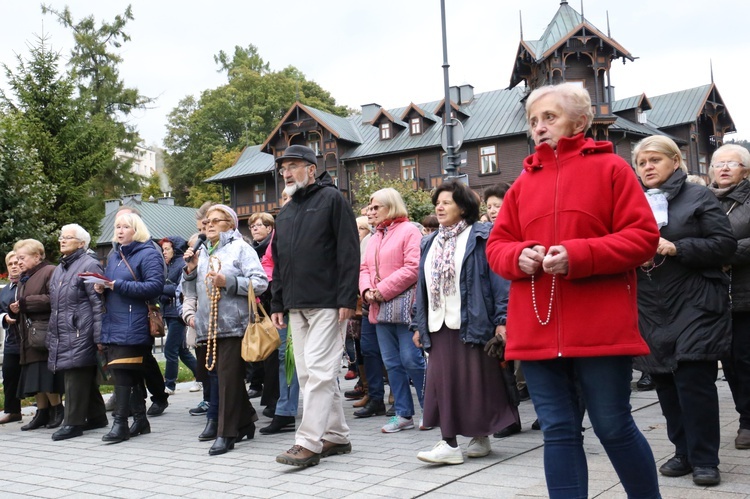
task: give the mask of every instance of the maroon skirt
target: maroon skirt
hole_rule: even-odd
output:
[[[517,408],[509,404],[501,366],[497,359],[489,357],[479,345],[463,344],[460,338],[459,331],[450,329],[444,325],[440,331],[430,334],[431,347],[426,374],[424,405],[424,426],[440,427],[443,436],[450,437],[461,435],[468,437],[477,437],[488,436],[505,428],[516,421],[518,415]]]

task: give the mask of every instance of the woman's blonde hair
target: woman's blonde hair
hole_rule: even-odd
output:
[[[148,241],[151,237],[147,227],[141,218],[141,217],[134,213],[122,213],[117,216],[114,223],[115,227],[121,223],[125,223],[134,229],[135,232],[132,240],[139,242],[143,242]],[[117,242],[116,231],[111,242]]]
[[[6,269],[8,266],[11,258],[16,257],[16,253],[15,251],[11,251],[6,254],[5,259]]]
[[[648,151],[660,153],[672,159],[677,158],[679,162],[679,167],[683,172],[688,173],[688,169],[683,159],[681,151],[675,142],[671,139],[665,136],[659,135],[654,135],[645,138],[638,142],[634,148],[632,161],[633,166],[637,168],[638,157],[640,153]]]
[[[35,254],[41,257],[41,259],[45,259],[46,256],[43,244],[39,241],[35,239],[23,239],[15,243],[13,250],[17,253],[22,250],[27,253]]]
[[[375,200],[381,203],[388,208],[388,212],[385,217],[385,219],[392,219],[400,217],[408,217],[408,211],[401,195],[395,188],[383,188],[373,193],[370,198],[370,204]]]
[[[370,227],[367,216],[361,216],[356,218],[356,222],[358,229],[365,229],[370,230]]]
[[[592,108],[591,99],[588,90],[572,83],[562,83],[562,84],[543,86],[531,92],[526,102],[526,117],[528,122],[531,108],[537,100],[547,95],[551,94],[559,97],[563,111],[569,119],[576,120],[580,117],[585,117],[586,121],[583,131],[585,133],[590,127],[593,121],[594,114]]]

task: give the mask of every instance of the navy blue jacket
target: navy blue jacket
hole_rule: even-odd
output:
[[[489,269],[485,248],[491,229],[491,224],[476,223],[471,226],[461,270],[459,286],[461,298],[461,325],[459,333],[463,343],[483,345],[494,336],[496,325],[505,325],[510,283]],[[428,291],[425,273],[425,260],[428,252],[437,235],[437,231],[423,238],[421,245],[420,269],[417,284],[414,316],[410,330],[419,330],[421,342],[426,351],[431,345],[427,323],[428,303]]]
[[[0,325],[5,332],[4,350],[4,354],[13,354],[20,355],[20,342],[18,329],[16,324],[11,325],[6,323],[5,317],[11,315],[9,304],[16,301],[17,284],[8,283],[0,292],[0,318],[2,318]],[[15,315],[13,318],[17,318]]]
[[[187,244],[185,240],[178,236],[172,236],[167,238],[172,244],[174,254],[167,266],[167,278],[165,283],[159,300],[162,306],[162,313],[164,317],[175,318],[180,317],[179,307],[176,298],[176,289],[179,283],[185,264],[183,257]]]
[[[102,323],[101,342],[105,344],[124,345],[148,345],[152,344],[149,328],[147,301],[157,298],[161,293],[164,286],[164,259],[151,241],[141,242],[133,242],[120,248],[122,253],[137,276],[137,282],[122,260],[120,252],[114,251],[110,253],[105,274],[109,279],[115,280],[114,290],[105,289],[104,315]]]

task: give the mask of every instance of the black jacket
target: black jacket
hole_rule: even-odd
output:
[[[660,229],[661,236],[675,244],[678,253],[673,257],[654,256],[655,267],[646,272],[643,267],[638,270],[638,289],[639,325],[641,333],[651,349],[651,355],[635,358],[636,369],[654,373],[667,373],[675,370],[679,361],[706,361],[719,360],[728,353],[731,345],[731,316],[729,302],[729,278],[722,270],[722,266],[729,261],[737,246],[728,219],[715,196],[705,187],[686,182],[686,174],[678,169],[660,188],[666,192],[668,202],[668,224]]]
[[[746,179],[740,182],[735,188],[727,192],[717,193],[723,210],[727,213],[735,237],[738,243],[737,250],[728,262],[731,266],[731,288],[732,312],[750,312],[750,182]]]
[[[62,257],[52,276],[49,288],[51,311],[47,341],[49,353],[48,360],[48,367],[51,372],[96,365],[97,344],[100,340],[102,312],[102,295],[95,292],[93,284],[85,284],[78,274],[84,272],[103,273],[102,268],[98,261],[88,255],[84,249],[80,249],[70,255]]]
[[[0,290],[0,321],[0,326],[5,331],[4,354],[13,354],[20,355],[20,339],[17,324],[9,324],[5,318],[18,318],[13,314],[11,314],[9,305],[17,300],[16,295],[18,288],[16,283],[9,283]]]
[[[272,244],[274,267],[272,286],[272,313],[301,308],[356,308],[360,259],[359,242],[355,218],[351,207],[336,187],[326,171],[317,178],[315,183],[297,191],[279,213],[276,220],[276,229]]]

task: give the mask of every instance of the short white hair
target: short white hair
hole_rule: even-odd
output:
[[[80,241],[84,242],[84,249],[88,249],[91,241],[91,236],[84,228],[77,224],[66,224],[61,229],[61,233],[66,231],[71,230],[75,231],[75,237]]]

